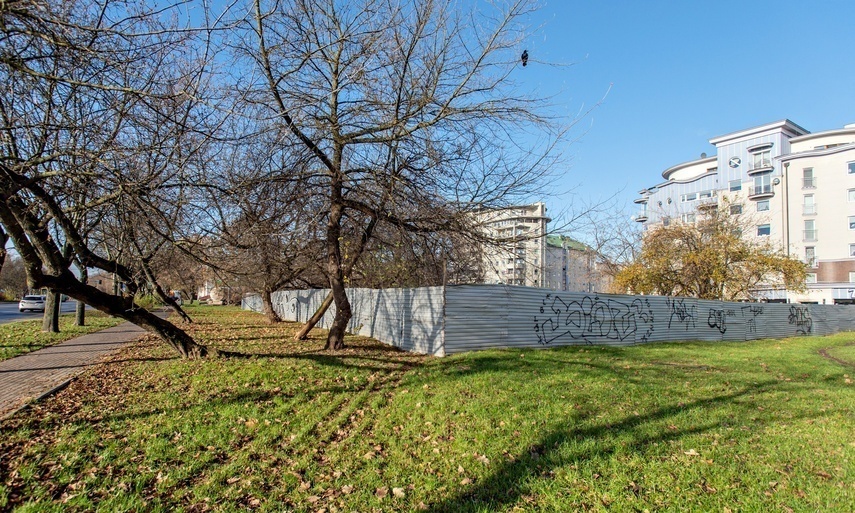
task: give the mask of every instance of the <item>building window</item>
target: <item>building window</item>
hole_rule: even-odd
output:
[[[804,168],[803,171],[803,188],[816,188],[816,183],[814,175],[813,168]]]
[[[670,224],[670,218],[671,217],[665,216],[662,218],[662,222],[663,226],[669,226]]]
[[[710,190],[706,190],[708,191],[702,191],[699,193],[699,197],[700,199],[704,199],[711,198],[712,196],[712,191]]]
[[[803,215],[816,215],[816,206],[814,202],[814,194],[805,195],[803,201]]]
[[[741,180],[731,180],[729,183],[729,191],[733,192],[738,191],[740,191],[742,187],[742,183]]]
[[[772,193],[771,174],[769,173],[764,173],[754,177],[754,186],[752,194],[767,194]]]
[[[770,208],[770,204],[769,200],[761,200],[756,203],[756,207],[758,212],[763,211],[768,211]]]
[[[851,162],[850,161],[847,165],[848,170],[848,174],[855,174],[855,161]]]
[[[848,192],[848,201],[851,202],[855,202],[855,189],[849,189]]]
[[[737,215],[742,214],[743,210],[743,208],[741,204],[737,204],[739,205],[731,205],[730,208],[730,214],[733,215]]]
[[[849,244],[849,250],[850,256],[851,256],[855,257],[855,244]]]
[[[848,219],[849,225],[849,229],[851,230],[855,230],[855,216],[849,216]]]
[[[757,225],[757,236],[769,236],[771,233],[771,229],[770,224],[765,224],[761,225]]]
[[[697,193],[689,193],[681,195],[681,202],[684,202],[693,201],[697,199]]]
[[[815,273],[806,273],[806,283],[809,284],[813,284],[817,283],[817,274]]]
[[[804,220],[804,235],[803,239],[806,241],[817,241],[817,231],[815,227],[815,220]]]
[[[687,214],[682,214],[681,217],[681,221],[686,224],[691,224],[695,222],[695,214],[693,213],[689,213]]]
[[[752,154],[751,159],[752,157],[751,169],[756,169],[767,168],[772,166],[771,159],[771,152],[772,151],[768,150],[757,152]]]
[[[808,267],[812,268],[816,268],[816,256],[815,247],[805,247],[805,262]]]
[[[849,274],[849,282],[851,283],[855,283],[855,271],[850,271]]]

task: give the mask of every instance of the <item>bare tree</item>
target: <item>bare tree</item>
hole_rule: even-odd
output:
[[[544,102],[521,95],[512,77],[520,67],[518,55],[523,34],[517,29],[534,7],[528,1],[516,0],[505,3],[478,4],[471,12],[460,11],[460,4],[439,0],[345,2],[333,0],[295,0],[284,2],[255,1],[245,27],[256,43],[235,49],[257,72],[238,85],[246,100],[267,107],[268,129],[289,137],[283,144],[300,147],[310,158],[309,168],[316,170],[303,180],[303,193],[321,199],[323,206],[325,269],[337,311],[327,341],[327,349],[339,349],[352,312],[345,285],[379,226],[415,233],[474,233],[471,217],[475,209],[516,203],[541,189],[549,176],[551,145],[561,132],[539,111]],[[547,143],[535,150],[516,141],[530,141],[534,133]],[[352,252],[344,250],[342,240],[366,241]]]
[[[205,356],[207,349],[171,323],[133,304],[134,296],[152,282],[136,254],[117,259],[98,249],[96,237],[86,238],[77,219],[87,215],[116,219],[146,220],[159,216],[150,197],[181,181],[181,170],[199,143],[194,125],[199,72],[192,32],[175,26],[175,6],[148,6],[108,0],[104,2],[20,0],[0,3],[0,75],[5,86],[0,97],[0,192],[0,220],[25,264],[29,286],[36,288],[46,287],[155,332],[184,357]],[[122,296],[108,295],[85,283],[69,269],[73,263],[115,274],[125,286]]]
[[[223,245],[224,258],[218,265],[221,271],[261,294],[264,315],[273,323],[281,321],[272,301],[272,294],[285,287],[317,286],[324,281],[316,263],[321,256],[319,248],[321,216],[313,204],[316,197],[301,193],[302,177],[307,175],[299,156],[277,151],[267,142],[256,139],[250,144],[243,144],[230,154],[233,160],[223,168],[229,171],[224,178],[227,194],[216,193],[209,200],[209,204],[215,204],[220,215],[218,237]]]

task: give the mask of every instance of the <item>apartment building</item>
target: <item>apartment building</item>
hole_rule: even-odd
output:
[[[556,290],[580,292],[604,292],[608,290],[612,280],[604,271],[602,265],[604,261],[602,256],[593,248],[583,243],[563,235],[547,235],[546,264],[544,271],[545,279],[545,287]]]
[[[694,216],[705,206],[724,207],[748,220],[743,236],[771,241],[788,254],[802,259],[810,268],[807,281],[808,293],[800,293],[772,288],[757,291],[757,296],[767,301],[839,304],[855,303],[855,124],[840,129],[811,133],[788,119],[712,138],[709,142],[716,147],[716,155],[676,165],[662,172],[663,182],[643,190],[635,201],[641,207],[635,218],[646,229],[654,225],[675,222],[694,222]]]
[[[546,215],[547,209],[545,204],[539,202],[529,205],[513,206],[501,209],[489,209],[478,213],[478,221],[493,242],[483,247],[484,283],[506,284],[539,287],[544,286],[544,268],[546,256],[546,243],[547,225],[551,219]]]
[[[602,258],[595,250],[584,244],[564,235],[548,234],[548,223],[552,220],[546,215],[547,209],[543,202],[535,204],[488,210],[479,213],[479,221],[494,243],[485,246],[483,250],[484,283],[518,285],[568,291],[595,292],[605,291],[611,281],[600,269]]]

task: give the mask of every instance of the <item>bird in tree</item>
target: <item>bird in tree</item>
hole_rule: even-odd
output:
[[[524,67],[527,65],[528,59],[528,53],[525,49],[521,55],[522,66]]]

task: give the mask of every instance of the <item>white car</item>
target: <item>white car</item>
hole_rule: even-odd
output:
[[[26,295],[19,303],[19,312],[23,312],[27,310],[44,312],[45,308],[45,296],[37,295]]]

